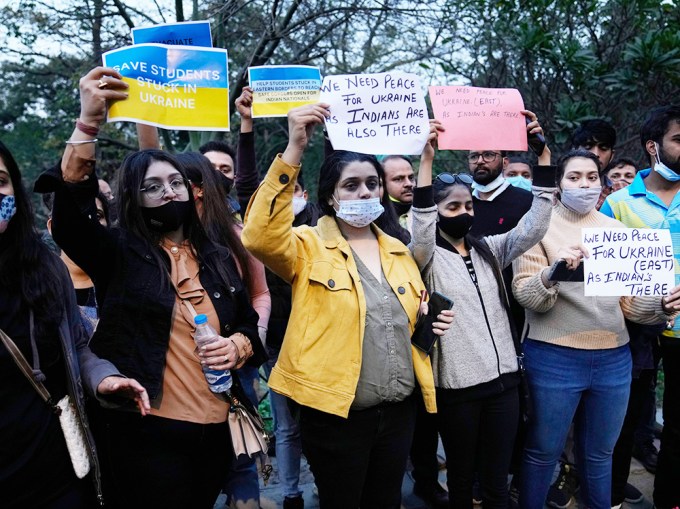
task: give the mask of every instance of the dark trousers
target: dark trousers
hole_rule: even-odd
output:
[[[644,412],[650,386],[654,384],[654,370],[643,370],[638,378],[632,378],[629,401],[622,429],[614,449],[612,461],[612,489],[611,506],[623,503],[625,497],[624,492],[629,473],[635,434],[641,416]]]
[[[438,419],[436,414],[431,414],[426,411],[422,398],[417,398],[417,408],[415,428],[410,454],[410,456],[413,467],[412,475],[415,483],[427,491],[431,491],[438,483],[439,466],[437,457],[438,441]]]
[[[165,509],[179,509],[194,508],[212,509],[233,460],[233,453],[228,423],[204,425],[152,416],[142,417],[136,414],[105,410],[102,416],[103,436],[98,445],[107,481],[105,496],[108,506],[124,509],[147,509],[151,507],[161,507]]]
[[[483,399],[445,405],[438,404],[439,427],[446,456],[455,460],[447,462],[447,482],[451,509],[472,509],[472,486],[476,466],[478,466],[484,509],[507,509],[508,503],[507,480],[518,423],[519,411],[519,398],[517,388],[512,388],[500,394]]]
[[[680,339],[665,339],[661,338],[661,350],[664,374],[664,389],[663,412],[664,425],[661,439],[654,490],[654,504],[659,508],[668,508],[680,506],[680,366]]]
[[[377,406],[366,410],[350,411],[347,419],[306,407],[300,408],[300,424],[302,448],[318,486],[320,509],[399,509],[401,501],[401,487],[415,424],[415,396],[411,396],[402,402]]]
[[[96,497],[92,480],[89,475],[83,479],[79,479],[72,484],[67,490],[54,500],[44,504],[33,506],[33,509],[93,509],[99,506]]]

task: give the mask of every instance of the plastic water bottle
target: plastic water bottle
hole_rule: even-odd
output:
[[[207,365],[203,365],[202,368],[210,390],[215,393],[222,393],[229,392],[232,385],[232,377],[229,370],[216,370],[210,369]],[[217,332],[211,327],[205,314],[199,314],[194,317],[196,328],[194,336],[195,343],[199,349],[204,346],[212,343],[217,340],[218,336]]]

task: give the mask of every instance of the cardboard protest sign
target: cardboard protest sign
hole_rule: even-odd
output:
[[[322,85],[320,101],[330,104],[331,118],[326,120],[326,127],[334,150],[346,150],[369,154],[420,154],[425,146],[429,132],[429,123],[427,110],[417,75],[397,71],[387,73],[326,76]]]
[[[446,130],[438,135],[438,148],[450,150],[512,150],[524,151],[528,149],[525,117],[519,112],[525,108],[521,95],[517,89],[496,89],[461,86],[430,86],[429,91],[434,117],[441,122]]]
[[[665,229],[607,228],[582,228],[582,241],[591,256],[584,261],[585,289],[585,296],[663,296],[668,294],[675,284],[673,248],[670,231]]]
[[[108,113],[108,121],[133,121],[170,129],[197,130],[229,130],[229,97],[227,51],[222,49],[170,46],[155,44],[143,44],[110,51],[103,55],[104,66],[112,67],[123,75],[123,80],[130,86],[128,99],[112,103]]]
[[[132,38],[133,44],[155,43],[159,44],[172,45],[212,47],[212,41],[209,21],[190,21],[174,23],[161,24],[148,27],[132,28]]]
[[[252,114],[253,118],[264,117],[277,117],[286,116],[290,109],[307,104],[311,104],[319,102],[321,79],[319,67],[297,66],[268,66],[252,67],[248,69],[250,86],[253,90],[253,97]]]

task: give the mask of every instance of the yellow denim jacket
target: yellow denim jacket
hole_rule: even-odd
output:
[[[364,293],[349,245],[342,235],[333,217],[322,217],[315,228],[305,226],[293,228],[292,195],[300,166],[289,166],[278,155],[252,199],[247,211],[241,240],[248,250],[274,272],[292,285],[292,311],[278,361],[269,378],[269,387],[300,404],[347,418],[359,380],[366,310]],[[382,266],[385,276],[407,314],[411,331],[415,325],[421,290],[425,289],[416,264],[405,245],[373,226],[378,238]],[[427,411],[436,412],[434,384],[430,360],[423,352],[411,346],[416,378],[421,389]]]

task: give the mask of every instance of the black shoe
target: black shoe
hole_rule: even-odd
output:
[[[417,484],[414,484],[413,493],[420,498],[427,502],[430,507],[437,509],[445,509],[449,507],[449,499],[448,492],[437,482],[433,487],[423,487]]]
[[[574,502],[574,494],[578,491],[579,483],[574,466],[569,464],[563,463],[561,467],[560,472],[557,479],[550,488],[548,494],[546,504],[557,509],[565,509]]]
[[[641,463],[648,472],[655,474],[656,472],[658,457],[658,452],[653,443],[648,442],[640,444],[635,444],[633,448],[632,455],[635,458]]]
[[[624,489],[624,498],[625,502],[632,503],[638,503],[644,501],[644,496],[641,491],[632,485],[627,483]]]
[[[283,509],[304,509],[304,500],[302,496],[298,496],[296,497],[285,497],[283,503]]]

